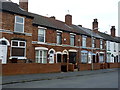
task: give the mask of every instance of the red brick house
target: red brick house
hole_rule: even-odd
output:
[[[97,19],[94,19],[93,26],[93,31],[87,28],[85,28],[79,25],[73,25],[72,22],[72,15],[67,14],[65,17],[65,22],[60,21],[55,19],[55,17],[47,17],[35,14],[28,12],[28,2],[22,2],[22,0],[19,1],[21,1],[19,5],[10,1],[6,2],[2,2],[2,6],[0,9],[0,13],[2,17],[1,19],[0,32],[1,36],[0,37],[0,48],[1,46],[0,55],[1,53],[0,60],[1,58],[3,65],[4,63],[3,68],[8,68],[7,64],[9,67],[13,67],[8,71],[8,69],[3,69],[3,71],[7,75],[11,74],[11,72],[9,71],[15,69],[18,69],[22,71],[20,72],[13,72],[12,74],[19,74],[34,73],[35,73],[58,72],[62,70],[63,71],[73,71],[74,69],[85,70],[92,69],[93,67],[91,63],[97,63],[97,64],[105,62],[106,58],[106,54],[105,39],[95,32],[98,32],[98,24]],[[29,69],[33,70],[31,71],[27,70]],[[14,68],[17,67],[19,68]],[[25,67],[27,68],[22,68]]]

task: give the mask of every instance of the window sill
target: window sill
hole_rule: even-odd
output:
[[[21,57],[13,56],[8,59],[10,59],[17,58],[18,60],[23,59],[28,59],[25,57]]]
[[[39,42],[38,40],[37,44],[47,44],[44,42]]]
[[[14,31],[13,34],[24,35],[26,34],[23,32],[18,32]]]

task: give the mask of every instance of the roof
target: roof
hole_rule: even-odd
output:
[[[28,12],[19,7],[19,5],[10,1],[2,0],[0,0],[0,10],[5,11],[12,13],[19,14],[19,15],[23,15],[34,18],[33,20],[33,24],[39,25],[45,27],[47,27],[60,30],[69,32],[83,35],[90,36],[92,35],[93,36],[96,38],[100,38],[112,41],[118,42],[120,41],[120,37],[114,38],[111,36],[107,34],[100,32],[98,34],[94,32],[90,29],[75,25],[71,25],[69,26],[63,22],[59,20],[54,19],[40,15]]]
[[[118,42],[117,38],[116,37],[112,37],[112,36],[102,32],[98,32],[99,35],[105,38],[105,40],[113,42]]]
[[[9,12],[22,15],[32,17],[29,13],[29,12],[26,11],[19,7],[20,6],[16,3],[14,3],[10,1],[0,0],[0,10]]]
[[[94,38],[104,39],[104,37],[102,37],[98,34],[94,32],[90,29],[83,27],[78,26],[79,28],[87,33],[91,36],[96,37]]]

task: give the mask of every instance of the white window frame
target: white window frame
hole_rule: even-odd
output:
[[[87,36],[82,36],[82,47],[86,47],[87,41]],[[84,40],[85,40],[85,41],[84,42]]]
[[[14,32],[24,33],[24,30],[25,18],[20,16],[15,16],[15,20],[14,27]],[[23,32],[16,31],[16,24],[19,24],[23,25]],[[16,18],[18,17],[23,19],[23,23],[21,23],[17,22]]]
[[[62,32],[58,31],[57,30],[57,37],[58,35],[59,32],[61,35],[61,43],[58,43],[57,40],[58,42],[57,38],[58,39],[56,36],[57,39],[56,38],[57,41],[56,40],[57,43],[57,44],[61,45],[62,43]]]
[[[39,30],[43,30],[44,32],[44,42],[42,42],[38,40],[38,42],[43,43],[47,42],[46,41],[46,29],[44,28],[38,28],[38,33],[39,31]],[[39,39],[39,34],[37,34],[38,36]]]
[[[46,57],[46,63],[44,63],[43,59],[44,61],[44,55],[45,51],[46,51],[46,55],[47,54],[47,50],[39,50],[35,50],[35,52],[38,51],[39,53],[39,57],[38,55],[39,59],[39,60],[40,61],[40,52],[42,51],[42,62],[40,62],[37,61],[36,60],[36,52],[35,55],[35,62],[38,63],[46,64],[47,62],[47,55]]]
[[[108,51],[110,51],[110,41],[106,42],[108,43],[107,48],[108,46]]]
[[[114,52],[116,52],[116,43],[114,41]]]
[[[10,60],[12,58],[25,59],[26,59],[26,41],[22,41],[18,40],[12,40],[11,43],[11,50],[10,57],[11,55]],[[12,56],[12,48],[24,48],[25,49],[24,56]],[[13,41],[16,42],[18,42],[18,46],[13,46],[12,43],[13,45]],[[20,46],[20,42],[24,42],[25,44],[25,46]]]
[[[92,48],[95,48],[95,39],[96,38],[92,37]]]
[[[71,46],[75,46],[75,38],[76,34],[72,33],[70,33],[70,44]],[[71,43],[71,36],[73,36],[74,36],[74,44]],[[72,38],[73,38],[73,37],[72,37]]]
[[[100,39],[100,49],[103,49],[103,41],[104,40]]]
[[[88,53],[81,53],[81,63],[88,63]],[[85,57],[87,60],[85,61],[85,59],[83,57]],[[86,57],[85,56],[86,56]]]

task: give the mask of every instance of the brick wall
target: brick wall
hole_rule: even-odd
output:
[[[33,64],[28,63],[30,64],[25,63],[13,64],[9,63],[11,64],[2,65],[2,74],[5,75],[13,75],[26,74],[30,74],[45,73],[60,72],[61,70],[61,64],[37,64],[33,63],[35,64],[31,63]]]

